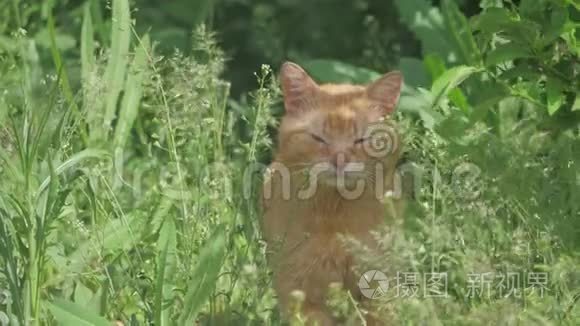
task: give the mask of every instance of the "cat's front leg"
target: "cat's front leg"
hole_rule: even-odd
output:
[[[306,318],[306,325],[311,326],[317,325],[320,326],[332,326],[337,324],[332,317],[330,313],[325,306],[311,304],[305,303],[305,304],[302,310],[303,314]]]
[[[289,319],[298,318],[299,321],[305,321],[305,325],[315,325],[326,326],[337,325],[326,305],[326,301],[329,284],[341,281],[340,275],[336,269],[331,267],[327,259],[309,257],[298,250],[291,254],[285,256],[275,270],[274,286],[278,295],[279,302],[282,308]],[[305,246],[300,249],[307,249]]]

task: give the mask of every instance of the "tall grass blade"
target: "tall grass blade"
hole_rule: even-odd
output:
[[[450,33],[458,49],[459,53],[462,57],[464,63],[474,66],[481,66],[482,62],[482,56],[473,36],[470,26],[464,14],[463,14],[454,0],[447,0],[442,2],[442,11],[445,18],[445,22]]]
[[[75,100],[74,94],[71,88],[66,68],[62,61],[61,55],[56,43],[56,34],[54,20],[52,13],[48,15],[47,26],[49,32],[50,40],[51,52],[55,66],[59,76],[59,83],[61,87],[63,94],[68,102],[73,111],[78,119],[80,120],[81,116],[80,110]],[[84,141],[86,142],[87,138],[86,133],[82,127],[80,131]]]
[[[95,35],[102,44],[106,44],[110,43],[110,32],[106,23],[104,19],[103,8],[101,0],[88,0],[91,8],[91,12],[94,24],[94,29],[97,35]]]
[[[93,1],[90,1],[85,4],[83,15],[83,20],[81,32],[81,76],[83,100],[83,106],[86,116],[86,122],[88,127],[91,144],[98,140],[103,124],[105,99],[100,97],[102,88],[99,78],[103,76],[98,75],[94,44],[95,32],[93,24],[92,12],[100,10],[100,6],[95,6]]]
[[[108,87],[106,97],[107,98],[102,129],[96,130],[101,140],[106,140],[110,130],[113,119],[114,121],[118,101],[120,94],[123,89],[128,60],[131,32],[130,9],[128,0],[114,0],[112,3],[112,30],[111,49],[108,63],[106,68],[105,75],[106,82]]]
[[[90,3],[86,3],[84,8],[83,19],[81,34],[81,75],[83,83],[88,80],[95,66],[96,62],[94,54],[94,32],[90,8]]]
[[[172,289],[174,285],[174,275],[177,262],[176,231],[175,222],[171,219],[167,219],[162,226],[157,244],[159,249],[157,261],[157,274],[154,311],[155,317],[155,325],[166,326],[171,324],[170,318],[171,308],[170,304],[173,298]]]
[[[137,47],[136,54],[127,77],[124,91],[125,92],[119,114],[119,118],[116,125],[114,141],[115,149],[120,149],[124,148],[138,113],[141,101],[143,90],[143,83],[147,66],[148,51],[150,50],[150,45],[149,36],[145,35],[142,39],[140,46]]]
[[[179,319],[178,325],[192,325],[194,319],[202,306],[208,299],[211,295],[215,287],[217,278],[221,269],[226,250],[226,237],[225,228],[222,224],[209,239],[208,242],[200,252],[199,259],[193,274],[193,279],[186,294],[185,299],[184,308]]]
[[[19,322],[23,324],[25,319],[23,301],[21,295],[22,285],[18,270],[18,261],[16,245],[17,242],[16,233],[12,224],[11,218],[7,212],[2,208],[0,208],[0,219],[3,221],[0,224],[0,256],[4,264],[0,267],[0,271],[4,277],[12,296],[12,303],[8,303],[6,308],[15,315]]]
[[[90,7],[91,9],[90,2],[87,2],[84,7],[83,20],[81,32],[81,75],[84,94],[84,101],[85,103],[89,101],[87,97],[88,91],[85,89],[90,86],[89,82],[92,74],[95,68],[96,62],[94,54],[94,32]],[[87,112],[89,115],[91,112]],[[90,117],[88,120],[91,121]]]
[[[10,176],[11,177],[15,179],[13,180],[18,180],[22,181],[23,180],[23,176],[20,170],[18,170],[16,166],[13,163],[11,158],[7,152],[2,148],[0,146],[0,163],[5,171],[6,175]]]

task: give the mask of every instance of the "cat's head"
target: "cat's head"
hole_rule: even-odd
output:
[[[389,72],[367,86],[345,84],[319,85],[298,65],[287,62],[281,68],[280,79],[284,97],[285,114],[280,127],[277,160],[285,165],[292,171],[296,171],[313,168],[317,170],[315,174],[327,183],[333,184],[337,177],[342,177],[347,180],[373,177],[377,165],[394,165],[398,159],[399,139],[396,129],[389,119],[396,107],[403,83],[403,78],[400,72]]]

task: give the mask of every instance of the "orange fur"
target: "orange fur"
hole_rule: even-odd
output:
[[[358,278],[352,271],[354,260],[343,245],[339,235],[351,236],[372,247],[374,241],[369,231],[378,230],[386,218],[396,218],[392,210],[388,210],[382,200],[384,192],[393,189],[396,164],[399,158],[400,144],[387,153],[377,156],[368,154],[368,143],[374,139],[366,134],[371,126],[379,124],[393,112],[401,89],[402,77],[397,73],[388,74],[368,86],[348,85],[317,85],[298,65],[287,63],[282,68],[281,79],[285,102],[286,113],[279,128],[278,151],[265,181],[262,202],[263,213],[262,228],[264,237],[268,244],[269,260],[274,273],[274,286],[282,308],[287,314],[291,301],[291,292],[298,289],[305,294],[302,310],[310,322],[316,322],[321,325],[334,325],[335,322],[325,306],[326,294],[329,284],[336,282],[343,284],[355,298],[361,297],[357,286]],[[331,183],[350,164],[364,164],[364,171],[354,176],[345,176],[346,184]],[[364,186],[358,196],[346,198],[340,188],[354,185],[359,180]],[[316,164],[329,164],[331,172],[323,172],[315,181],[308,174]],[[316,190],[306,197],[300,194],[305,188],[315,184]],[[372,172],[374,168],[382,168],[382,176]],[[396,132],[391,137],[398,138]]]

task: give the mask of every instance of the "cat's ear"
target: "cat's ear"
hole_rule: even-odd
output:
[[[280,78],[284,99],[285,108],[287,113],[296,113],[311,109],[315,93],[318,86],[310,76],[297,64],[290,62],[286,62],[281,66]]]
[[[369,98],[380,111],[379,113],[383,116],[388,115],[393,113],[395,109],[399,99],[403,83],[403,76],[401,72],[397,71],[393,71],[384,75],[380,78],[367,86],[367,95]]]

